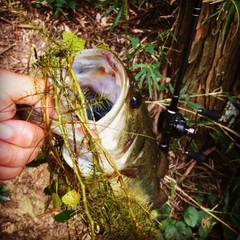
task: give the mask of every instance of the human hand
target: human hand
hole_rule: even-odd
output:
[[[0,70],[0,180],[5,180],[13,178],[20,174],[26,164],[37,157],[40,147],[44,140],[44,130],[38,126],[26,121],[20,120],[16,114],[16,104],[22,104],[33,105],[37,107],[41,107],[41,101],[44,90],[44,84],[43,80],[36,79],[31,77],[17,74],[1,69]]]

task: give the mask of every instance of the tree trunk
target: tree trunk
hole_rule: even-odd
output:
[[[196,31],[196,34],[188,61],[188,65],[183,82],[183,86],[188,85],[187,93],[205,93],[207,94],[222,89],[223,92],[229,92],[238,97],[240,93],[240,32],[238,28],[238,18],[236,10],[228,22],[228,17],[231,10],[231,4],[219,14],[212,17],[211,16],[216,13],[219,8],[219,4],[210,4],[210,2],[203,3]],[[174,34],[177,38],[178,42],[172,41],[171,48],[178,51],[171,51],[169,58],[171,61],[171,71],[173,81],[178,72],[182,51],[183,50],[189,28],[191,24],[191,19],[193,4],[194,1],[188,1],[182,0],[179,5],[179,9],[174,28]],[[206,109],[216,109],[223,111],[226,102],[214,97],[198,97],[194,101]],[[221,2],[219,3],[222,5],[225,3]]]

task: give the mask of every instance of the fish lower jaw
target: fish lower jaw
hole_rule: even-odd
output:
[[[82,154],[81,155],[81,156],[75,158],[76,160],[76,164],[82,175],[86,177],[89,176],[91,176],[95,167],[94,166],[93,157],[91,152],[83,149],[81,149]],[[104,156],[100,157],[105,160],[99,163],[101,170],[108,175],[109,173],[110,175],[113,174],[115,172],[114,169],[109,162],[110,160],[105,159],[105,157]],[[65,161],[71,168],[74,168],[74,165],[73,160],[74,162],[74,157],[71,157],[67,148],[64,145],[63,149],[62,154]]]

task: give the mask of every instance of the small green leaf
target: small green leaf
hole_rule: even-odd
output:
[[[147,72],[143,73],[140,79],[139,84],[139,88],[141,89],[143,85],[144,79],[145,81],[146,73]]]
[[[40,152],[36,159],[35,159],[27,164],[26,166],[29,167],[38,167],[38,166],[47,162],[45,154],[42,152]]]
[[[211,217],[208,213],[202,210],[200,211],[199,212],[199,221],[200,225],[198,230],[199,236],[205,239],[211,231],[214,223],[217,221]]]
[[[149,72],[147,74],[148,86],[149,94],[149,98],[152,99],[153,95],[153,89],[152,88],[150,75],[149,68],[147,72]]]
[[[133,50],[136,50],[137,47],[140,42],[139,38],[136,38],[132,37],[130,38]]]
[[[182,232],[182,230],[184,230],[186,226],[187,225],[183,222],[180,221],[176,223],[175,226],[178,230],[178,231]]]
[[[186,224],[191,227],[195,227],[197,224],[199,219],[199,215],[198,212],[195,207],[191,206],[189,207],[188,207],[186,211],[183,213],[183,217]]]
[[[186,227],[186,224],[180,221],[181,222],[177,222],[175,225],[175,226],[180,234],[185,238],[181,238],[183,239],[191,239],[192,233],[191,227],[190,229],[187,225]]]
[[[77,193],[75,189],[74,189],[70,191],[65,194],[62,198],[62,200],[65,204],[70,206],[75,207],[79,204],[80,200],[80,194],[78,192]]]
[[[199,223],[201,223],[201,220],[204,218],[209,218],[210,216],[208,213],[202,210],[201,210],[198,212],[199,216]]]
[[[159,210],[161,213],[162,214],[168,216],[169,216],[171,212],[171,208],[166,204],[162,206]]]
[[[141,63],[143,64],[136,64],[131,67],[133,68],[147,68],[148,66],[149,65],[145,64]]]
[[[180,90],[180,94],[184,93],[187,89],[188,87],[188,85],[186,85]]]
[[[171,193],[170,198],[172,199],[174,197],[176,189],[176,183],[174,181],[170,181],[171,189]]]
[[[154,56],[155,56],[155,54],[154,49],[152,44],[148,43],[147,43],[145,47],[145,51],[149,53]]]
[[[172,95],[174,91],[174,88],[172,84],[170,82],[169,85],[169,90],[171,93]]]
[[[186,238],[183,239],[192,239],[192,231],[190,227],[186,227],[185,229],[184,236],[185,234]]]
[[[120,3],[122,4],[117,15],[117,16],[114,21],[110,29],[110,32],[114,29],[117,24],[119,20],[122,16],[124,12],[125,6],[124,2]]]
[[[41,8],[42,5],[38,3],[36,3],[35,7],[37,8]]]
[[[169,218],[164,220],[160,223],[162,224],[161,227],[161,231],[165,231],[167,227],[171,225],[174,226],[176,222],[176,220],[173,220]]]
[[[191,146],[195,152],[198,152],[199,151],[196,143],[195,140],[193,140],[191,141],[191,138],[188,137],[188,139],[191,143]]]
[[[149,67],[149,73],[151,77],[151,79],[152,77],[154,84],[155,82],[156,88],[158,84],[156,76],[153,70],[151,64]]]
[[[177,42],[177,39],[173,32],[170,30],[168,30],[168,32],[175,42]]]
[[[50,195],[48,196],[52,195],[53,191],[54,193],[54,188],[55,184],[54,182],[52,183],[46,187],[44,189],[44,194],[46,195]]]
[[[63,6],[63,4],[61,3],[56,3],[55,5],[59,11],[60,10],[61,10]]]
[[[240,110],[240,105],[239,101],[235,100],[228,92],[226,95],[228,99],[239,112]]]
[[[138,80],[142,75],[146,73],[147,69],[148,68],[143,68],[142,70],[135,75],[135,79]]]
[[[62,10],[57,9],[54,14],[55,18],[59,18],[60,15],[60,11]]]
[[[155,86],[158,91],[162,90],[161,89],[161,85],[158,83],[157,78],[155,72],[155,70],[154,72],[150,66],[149,71],[149,73],[151,77],[153,80]],[[152,87],[152,84],[151,85]]]
[[[206,238],[211,231],[212,227],[211,218],[209,217],[205,217],[207,218],[202,218],[201,220],[201,224],[198,230],[199,236],[203,238]]]
[[[184,95],[180,95],[179,99],[181,100],[184,99],[191,97],[193,94],[182,94]]]
[[[74,1],[69,1],[69,3],[68,4],[71,9],[76,9],[76,2]]]
[[[53,193],[52,195],[53,205],[54,208],[58,208],[61,207],[62,203],[62,202],[58,194],[57,193]]]
[[[0,193],[2,193],[7,192],[8,188],[6,185],[1,185],[0,188]]]
[[[153,217],[158,220],[160,222],[161,222],[166,219],[170,216],[171,211],[170,207],[166,204],[164,205],[159,209],[151,211],[151,214],[155,216]]]
[[[225,22],[222,33],[223,40],[225,37],[226,32],[228,28],[228,27],[233,15],[235,12],[235,7],[233,3],[232,6],[231,6],[229,11],[228,9],[228,13],[226,17]],[[237,3],[236,4],[237,6]],[[239,13],[238,14],[239,16]]]
[[[56,215],[55,214],[54,220],[58,222],[64,223],[65,222],[75,215],[76,214],[76,210],[64,210],[64,211]]]
[[[170,225],[166,227],[164,235],[166,239],[179,239],[175,237],[177,236],[175,235],[178,235],[178,231],[177,230],[173,225]]]
[[[202,108],[199,104],[193,103],[195,102],[186,101],[186,104],[191,108],[196,111],[198,108]]]
[[[85,47],[85,41],[82,39],[76,36],[75,34],[68,32],[67,33],[66,31],[62,33],[64,44],[68,50],[72,51],[74,53],[78,51],[80,51],[84,49]]]
[[[120,2],[116,2],[116,3],[109,7],[102,15],[102,17],[104,17],[108,15],[111,11],[119,6]],[[112,0],[108,1],[110,2]]]

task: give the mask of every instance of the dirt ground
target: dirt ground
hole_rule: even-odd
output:
[[[75,12],[64,13],[59,19],[54,18],[51,9],[47,6],[37,9],[35,7],[37,1],[4,1],[0,0],[0,57],[1,67],[22,74],[27,74],[27,67],[29,59],[33,60],[35,58],[31,52],[34,46],[38,55],[48,48],[47,37],[37,31],[35,26],[40,26],[55,36],[60,37],[62,32],[66,30],[71,31],[86,41],[86,47],[94,47],[101,43],[109,44],[110,48],[121,57],[125,55],[123,44],[125,44],[123,37],[125,30],[123,23],[112,33],[108,33],[112,22],[106,17],[100,22],[95,18],[99,10],[102,15],[103,9],[96,10],[91,5],[84,3],[80,3],[77,7]],[[25,168],[21,175],[12,180],[0,182],[1,185],[5,185],[9,188],[7,192],[11,200],[0,205],[0,239],[90,239],[81,227],[75,228],[75,224],[78,220],[75,219],[67,224],[56,223],[52,217],[58,213],[51,206],[45,213],[44,204],[47,199],[43,192],[44,188],[49,185],[49,173],[47,169],[47,165],[44,164],[36,168]],[[132,9],[131,19],[129,21],[129,25],[135,25],[129,28],[132,36],[134,35],[139,36],[144,34],[147,39],[154,38],[158,32],[167,26],[174,20],[171,16],[171,9],[164,9],[168,16],[161,18],[157,18],[164,15],[160,11],[160,5],[158,9],[154,9],[154,14],[147,15],[144,11],[138,13],[138,9]],[[145,19],[144,23],[140,21],[139,14]],[[144,32],[141,30],[143,27],[148,30]],[[157,25],[153,22],[159,22],[162,23]],[[147,21],[151,16],[151,21]]]

